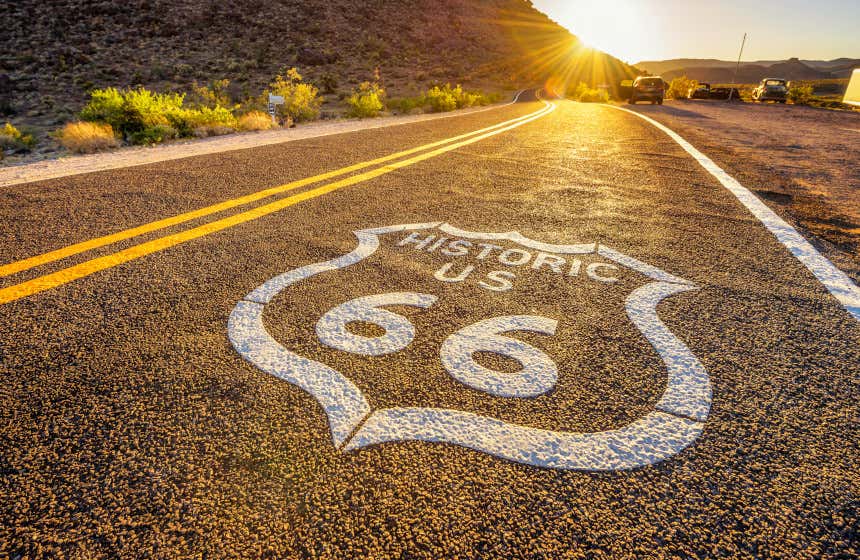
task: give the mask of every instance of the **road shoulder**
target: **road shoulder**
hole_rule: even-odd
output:
[[[860,158],[860,113],[826,111],[806,107],[694,102],[668,102],[663,106],[638,106],[632,109],[654,119],[678,133],[753,192],[775,212],[802,232],[813,245],[856,282],[860,281],[860,207],[856,203],[860,179],[852,162]]]
[[[467,115],[500,108],[511,103],[507,102],[484,107],[466,109],[445,113],[393,116],[370,119],[345,119],[301,125],[294,128],[235,134],[146,147],[127,147],[115,151],[84,155],[75,155],[25,164],[0,167],[0,187],[93,172],[129,167],[204,155],[271,145],[319,137],[430,121]]]

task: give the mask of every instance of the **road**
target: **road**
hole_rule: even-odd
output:
[[[858,555],[858,422],[860,342],[856,286],[786,226],[707,169],[665,131],[619,108],[522,97],[520,102],[480,113],[6,187],[0,191],[0,553],[3,557],[136,558],[846,558]]]

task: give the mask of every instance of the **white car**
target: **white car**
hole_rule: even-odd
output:
[[[752,97],[754,101],[762,102],[767,101],[773,101],[784,104],[787,100],[788,90],[788,85],[785,79],[767,78],[762,80],[758,86],[753,91]]]

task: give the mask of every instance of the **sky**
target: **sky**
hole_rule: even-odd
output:
[[[744,32],[748,34],[743,60],[780,60],[792,57],[828,60],[843,57],[860,58],[860,0],[536,0],[532,0],[533,5],[578,36],[588,45],[611,54],[629,63],[677,58],[714,58],[728,60],[736,60]]]

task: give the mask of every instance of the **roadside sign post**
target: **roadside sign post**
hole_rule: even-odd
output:
[[[734,75],[733,82],[730,87],[729,90],[728,102],[731,102],[733,97],[734,87],[736,84],[739,67],[741,61],[742,55],[747,37],[747,33],[744,34]],[[739,99],[740,97],[740,91],[739,93]]]
[[[269,94],[268,99],[268,112],[272,119],[273,124],[277,124],[275,114],[275,109],[277,105],[283,105],[285,102],[284,97],[275,95]]]

